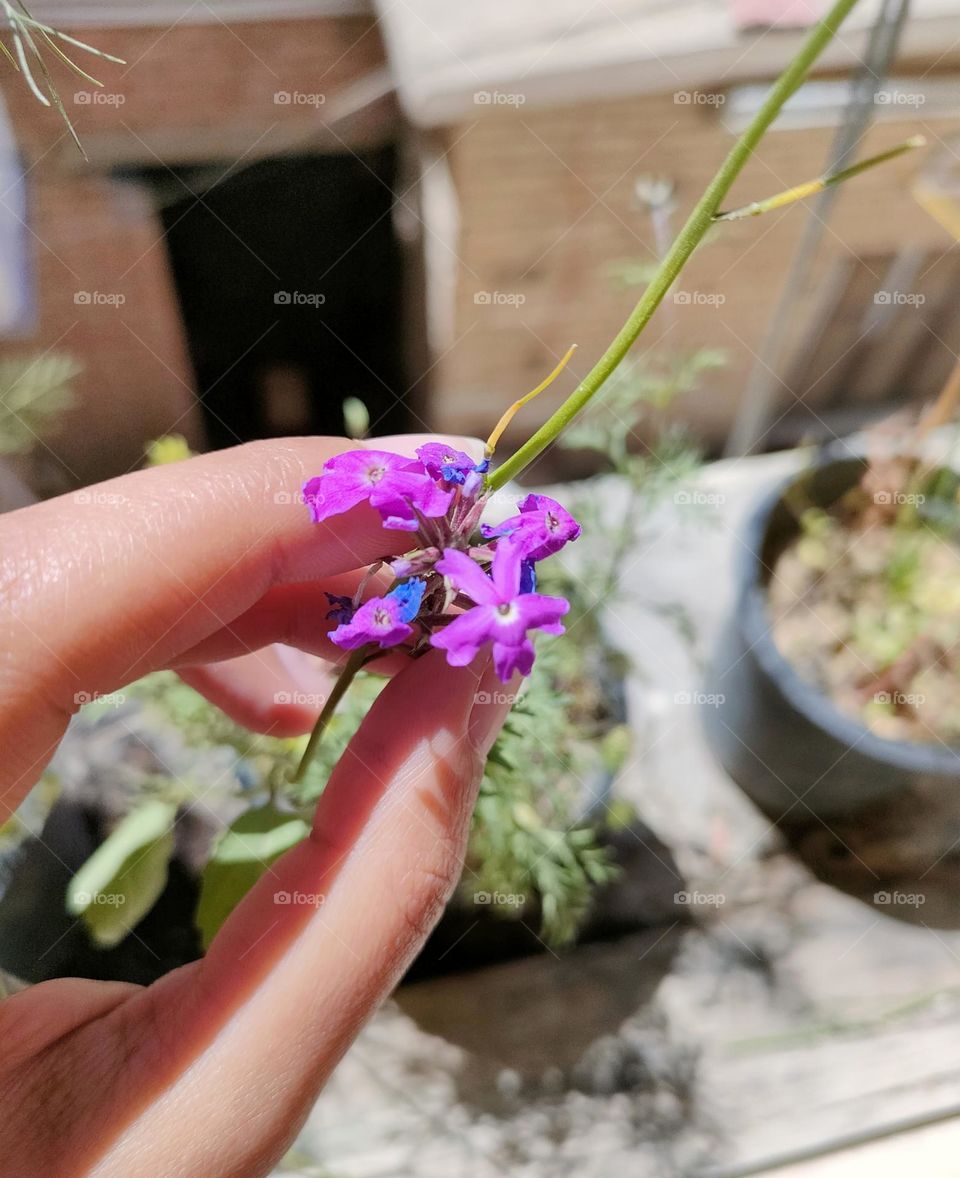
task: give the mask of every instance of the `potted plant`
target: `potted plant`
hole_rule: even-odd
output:
[[[811,815],[830,820],[901,795],[960,785],[960,695],[954,651],[960,595],[960,516],[957,474],[927,457],[930,430],[947,419],[960,391],[960,372],[909,437],[880,428],[859,453],[844,445],[824,452],[809,467],[766,495],[749,518],[745,533],[736,605],[724,629],[712,670],[710,689],[722,701],[705,720],[709,741],[728,772],[771,818],[785,825],[804,823]]]

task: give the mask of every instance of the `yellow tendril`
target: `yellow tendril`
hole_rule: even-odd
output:
[[[543,391],[558,377],[569,361],[578,345],[572,344],[561,360],[553,370],[536,388],[513,403],[503,414],[486,442],[485,451],[487,458],[491,457],[501,436],[518,411]]]

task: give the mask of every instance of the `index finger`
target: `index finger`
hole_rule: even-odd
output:
[[[384,530],[378,514],[364,504],[330,522],[314,525],[299,502],[301,485],[333,455],[359,445],[344,439],[299,438],[260,442],[133,474],[0,517],[0,747],[4,748],[0,794],[10,804],[32,784],[62,734],[78,696],[109,692],[169,662],[248,610],[272,585],[322,578],[364,566],[380,556],[402,552],[411,542],[406,532]]]

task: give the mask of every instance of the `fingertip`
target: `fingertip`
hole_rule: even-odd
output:
[[[387,435],[365,439],[362,443],[364,447],[386,450],[406,456],[415,457],[417,448],[427,443],[438,442],[446,444],[465,453],[478,462],[484,457],[485,443],[479,439],[471,436],[443,434],[419,433]]]

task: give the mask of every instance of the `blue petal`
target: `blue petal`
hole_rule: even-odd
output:
[[[408,623],[416,617],[420,607],[426,586],[424,580],[413,578],[392,589],[386,596],[395,599],[399,606],[399,617],[403,622]]]
[[[463,484],[467,473],[457,466],[445,464],[441,467],[442,478],[447,482],[459,484]]]
[[[531,560],[524,560],[521,565],[519,588],[519,593],[533,593],[536,591],[537,579],[534,562]]]

